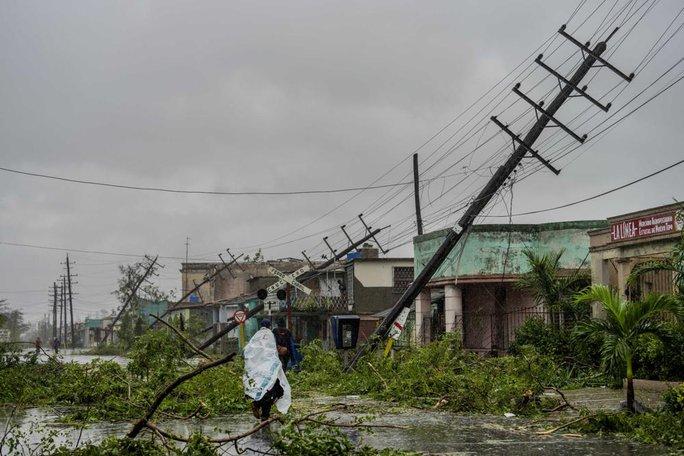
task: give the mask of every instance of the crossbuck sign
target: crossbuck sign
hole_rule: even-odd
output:
[[[276,291],[284,285],[288,283],[299,290],[308,295],[312,293],[312,290],[300,283],[296,281],[296,277],[306,272],[310,269],[308,266],[304,266],[290,274],[286,274],[270,266],[269,266],[267,271],[279,278],[279,280],[267,288],[268,293],[272,293]]]

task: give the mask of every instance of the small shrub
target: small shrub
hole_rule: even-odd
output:
[[[684,383],[676,387],[671,388],[664,393],[662,397],[664,405],[663,406],[663,410],[670,413],[684,413]]]

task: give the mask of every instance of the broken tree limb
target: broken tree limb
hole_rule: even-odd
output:
[[[215,360],[203,351],[198,348],[175,327],[164,320],[160,318],[153,314],[148,314],[152,317],[156,319],[156,320],[172,330],[192,351],[210,361],[214,361]]]
[[[236,435],[220,438],[211,438],[207,440],[214,444],[223,444],[237,441],[253,434],[266,427],[271,423],[275,421],[283,421],[281,416],[274,416],[260,423],[251,429]],[[160,428],[152,422],[146,421],[143,426],[163,436],[168,439],[186,443],[190,441],[189,437],[180,436],[164,430]],[[345,409],[347,406],[343,404],[338,404],[323,410],[310,413],[293,421],[296,423],[301,423],[307,421],[311,421],[314,416],[320,415],[331,412]]]
[[[597,415],[595,414],[591,414],[593,415],[587,415],[571,421],[564,424],[548,430],[544,431],[537,432],[538,435],[550,435],[557,431],[567,427],[571,425],[585,420],[593,417]]]
[[[200,374],[206,370],[228,363],[235,357],[236,353],[231,353],[225,357],[207,364],[200,365],[196,369],[181,376],[165,387],[163,391],[157,395],[154,401],[148,409],[144,417],[137,421],[127,435],[128,438],[134,439],[146,425],[146,424],[152,417],[165,398],[178,386],[188,380]]]

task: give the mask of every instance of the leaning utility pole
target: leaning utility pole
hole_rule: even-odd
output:
[[[372,229],[367,225],[368,232],[364,237],[350,245],[341,251],[336,253],[334,256],[316,267],[316,268],[303,273],[296,278],[299,283],[309,280],[323,274],[326,269],[340,259],[370,239],[374,237],[387,227]],[[201,344],[198,348],[202,350],[208,347],[234,329],[240,325],[231,317],[228,321],[226,326]],[[264,309],[263,301],[247,311],[247,318],[251,318],[256,315]],[[253,294],[251,297],[255,298],[257,294]]]
[[[492,117],[492,121],[501,127],[511,136],[514,146],[514,152],[502,166],[498,168],[455,226],[446,236],[443,242],[412,283],[390,310],[388,314],[369,338],[370,342],[361,346],[347,367],[351,368],[367,348],[376,348],[379,339],[386,337],[389,329],[404,308],[410,307],[418,295],[465,233],[471,228],[475,220],[520,163],[527,153],[538,159],[555,173],[558,173],[547,161],[542,159],[532,146],[550,122],[564,131],[581,143],[585,141],[586,135],[580,137],[555,118],[555,114],[563,104],[575,91],[592,102],[596,101],[586,95],[586,86],[580,88],[580,83],[597,61],[629,82],[633,78],[633,74],[628,76],[618,70],[600,56],[607,48],[606,42],[618,31],[617,27],[605,41],[597,43],[593,49],[588,48],[589,44],[584,45],[566,33],[564,24],[557,32],[581,49],[584,60],[569,80],[559,75],[554,74],[562,88],[547,108],[543,108],[543,102],[536,103],[520,91],[520,82],[514,86],[513,91],[535,108],[537,120],[523,140],[497,121],[496,117]],[[536,61],[540,62],[543,56],[541,54]]]
[[[110,333],[113,333],[114,327],[115,325],[126,310],[128,305],[135,296],[136,296],[138,289],[150,274],[153,270],[159,256],[156,256],[148,266],[142,276],[137,282],[131,290],[131,292],[122,306],[118,314],[116,315],[111,324],[110,327],[105,329],[105,334],[101,343],[105,344]],[[146,257],[148,260],[150,259]]]
[[[75,346],[75,341],[76,341],[75,337],[74,328],[73,309],[72,286],[72,279],[70,265],[70,261],[67,253],[66,259],[67,277],[68,293],[69,307],[70,319],[70,323],[71,341],[72,347]]]
[[[423,232],[423,224],[421,215],[421,211],[419,189],[419,181],[418,158],[418,154],[414,152],[413,157],[413,170],[415,210],[416,216],[417,234],[422,236]]]

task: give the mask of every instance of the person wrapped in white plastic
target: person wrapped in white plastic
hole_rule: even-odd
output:
[[[277,409],[282,413],[287,413],[291,404],[291,388],[282,368],[282,364],[277,351],[275,338],[270,328],[270,320],[263,320],[260,328],[247,344],[243,352],[245,367],[243,378],[244,391],[247,396],[253,399],[252,410],[254,416],[264,421],[269,419],[271,407],[275,403]]]

